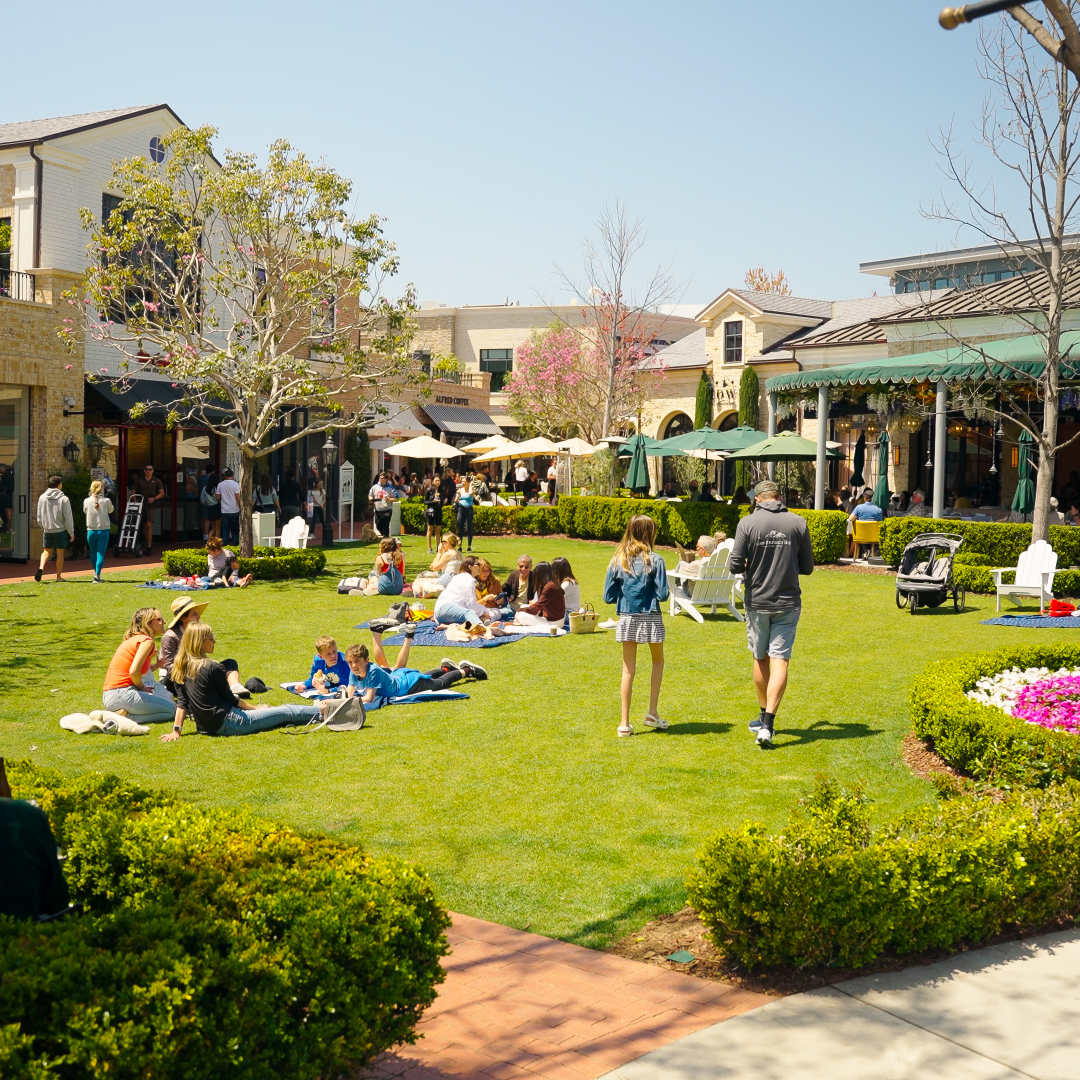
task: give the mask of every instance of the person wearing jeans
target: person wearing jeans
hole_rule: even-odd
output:
[[[239,707],[233,708],[226,713],[221,727],[210,734],[221,736],[230,736],[251,734],[273,729],[281,726],[302,725],[321,718],[322,712],[319,706],[308,706],[296,704],[286,704],[247,709]]]
[[[438,623],[473,623],[490,622],[497,618],[499,612],[480,603],[476,595],[476,581],[481,571],[479,559],[474,556],[468,556],[461,562],[461,571],[456,574],[437,599],[434,610],[434,617]]]
[[[103,483],[95,479],[90,486],[90,495],[82,504],[87,527],[87,540],[94,572],[94,583],[102,583],[101,574],[110,537],[110,516],[113,510],[112,502],[103,496]]]
[[[467,540],[467,551],[471,551],[473,539],[474,521],[474,498],[466,479],[458,489],[454,499],[456,510],[457,535],[463,540]]]
[[[225,543],[239,543],[240,533],[240,507],[239,503],[240,485],[235,481],[233,471],[227,467],[223,473],[223,478],[218,485],[217,491],[220,501],[222,528],[222,538]]]
[[[155,638],[165,630],[165,622],[159,610],[152,608],[144,608],[136,611],[123,640],[111,660],[103,687],[103,704],[106,710],[126,713],[130,718],[142,723],[166,722],[173,717],[175,707],[167,690],[155,681],[150,673],[156,654]]]

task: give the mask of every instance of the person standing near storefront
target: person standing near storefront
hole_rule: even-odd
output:
[[[239,544],[240,532],[240,485],[235,481],[233,470],[227,467],[223,472],[223,478],[217,489],[220,501],[222,520],[222,539],[227,544]]]
[[[48,560],[55,556],[56,562],[56,581],[61,581],[66,549],[74,539],[74,525],[70,501],[62,491],[62,477],[50,476],[48,489],[39,497],[37,505],[37,522],[43,533],[43,548],[38,569],[35,573],[35,581],[40,582]]]
[[[154,522],[154,505],[164,499],[164,488],[160,480],[154,476],[154,468],[153,464],[146,464],[143,469],[142,475],[135,478],[133,484],[134,493],[142,496],[144,501],[143,516],[143,525],[145,548],[145,554],[152,554],[152,549]]]

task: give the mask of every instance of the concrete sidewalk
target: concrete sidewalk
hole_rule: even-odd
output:
[[[937,1078],[944,1080],[1076,1080],[1080,1075],[1080,931],[1072,930],[973,951],[936,964],[848,981],[828,988],[785,998],[678,1039],[606,1074],[604,1080],[878,1080]]]

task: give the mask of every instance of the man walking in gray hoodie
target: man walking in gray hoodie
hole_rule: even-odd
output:
[[[37,501],[37,522],[43,533],[43,547],[39,567],[35,573],[35,581],[40,582],[48,560],[55,555],[56,561],[56,580],[61,582],[66,548],[74,539],[74,526],[71,505],[67,496],[61,490],[62,480],[61,476],[51,476],[49,480],[49,486]]]
[[[760,708],[760,716],[749,725],[762,749],[771,749],[775,716],[786,689],[789,663],[801,610],[801,589],[798,576],[812,573],[814,565],[811,541],[805,519],[789,512],[779,500],[778,486],[770,480],[755,486],[755,510],[739,522],[728,564],[732,574],[744,574],[744,604],[749,648],[754,656],[753,675]]]

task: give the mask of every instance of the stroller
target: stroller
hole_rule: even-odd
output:
[[[939,607],[951,596],[956,613],[964,609],[965,590],[956,584],[953,574],[953,560],[965,539],[957,534],[927,533],[916,536],[904,549],[896,579],[896,606],[901,609],[906,606],[913,616],[919,606]]]
[[[144,505],[143,495],[135,494],[129,495],[120,529],[116,550],[117,553],[128,552],[134,553],[138,557],[142,556],[144,549],[141,531],[143,521]]]

